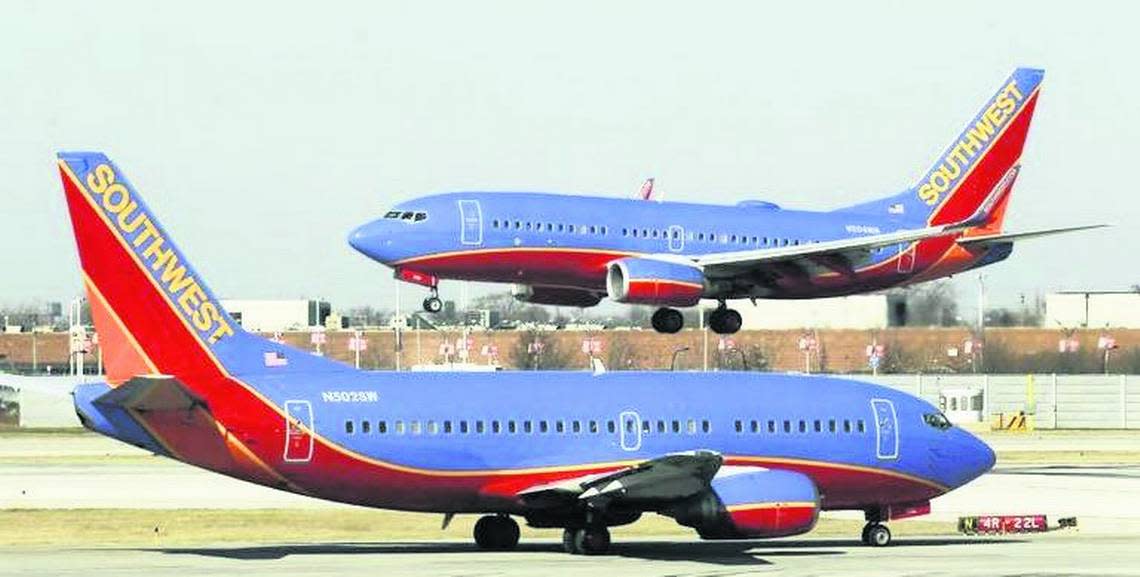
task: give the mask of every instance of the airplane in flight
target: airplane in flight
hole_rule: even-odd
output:
[[[733,298],[801,299],[866,293],[943,277],[1002,261],[1010,255],[1015,241],[1096,226],[1006,233],[1002,225],[1044,72],[1023,68],[1015,70],[919,180],[901,193],[829,211],[789,210],[759,199],[724,205],[652,201],[652,181],[647,181],[636,199],[526,192],[457,192],[427,196],[398,204],[381,217],[352,231],[348,240],[359,252],[394,269],[396,279],[430,287],[423,308],[432,313],[442,308],[437,288],[440,278],[515,284],[515,297],[531,303],[588,307],[607,297],[617,302],[657,306],[651,322],[658,332],[675,333],[684,326],[677,308],[697,305],[700,299],[716,299],[720,305],[709,317],[709,328],[720,334],[734,333],[741,327],[741,316],[725,303]]]
[[[647,512],[666,515],[708,539],[763,538],[796,535],[812,530],[821,510],[863,510],[867,521],[861,540],[876,547],[892,541],[886,522],[928,513],[931,500],[990,470],[996,457],[987,444],[952,424],[933,405],[900,391],[847,379],[764,373],[591,372],[434,373],[367,372],[245,332],[227,312],[118,167],[100,152],[63,152],[58,163],[94,324],[103,348],[106,382],[79,385],[74,392],[75,408],[84,427],[161,455],[243,480],[307,496],[371,507],[444,514],[444,527],[457,514],[480,514],[473,539],[483,549],[506,550],[518,544],[519,518],[536,528],[561,528],[568,553],[603,554],[610,545],[609,527],[631,523]]]

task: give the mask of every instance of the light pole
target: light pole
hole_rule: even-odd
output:
[[[670,367],[670,371],[675,371],[676,364],[679,354],[683,353],[690,350],[690,347],[686,346],[681,346],[674,349],[672,355]]]

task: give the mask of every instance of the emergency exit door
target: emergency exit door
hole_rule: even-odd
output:
[[[286,402],[284,406],[285,417],[285,435],[284,462],[310,462],[313,453],[314,441],[312,434],[313,428],[313,417],[311,405],[307,400],[291,400]]]

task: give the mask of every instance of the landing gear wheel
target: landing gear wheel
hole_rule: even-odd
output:
[[[670,308],[659,308],[652,316],[651,322],[654,329],[659,333],[672,334],[679,332],[683,326],[684,320],[680,311]]]
[[[576,551],[580,554],[587,555],[600,555],[608,552],[610,544],[610,534],[607,528],[603,527],[587,527],[589,528],[580,529],[575,532],[574,543]]]
[[[863,529],[863,542],[869,546],[878,547],[884,547],[890,544],[892,538],[890,530],[884,525],[875,523],[869,524]]]
[[[562,541],[562,545],[565,552],[571,554],[580,554],[575,543],[576,539],[577,530],[569,528],[563,530]]]
[[[710,328],[717,334],[733,334],[739,331],[742,325],[742,319],[740,314],[736,310],[723,307],[719,307],[710,314],[709,323]]]
[[[501,515],[488,515],[479,519],[474,528],[474,536],[476,543],[481,549],[502,551],[514,549],[518,544],[520,532],[518,524],[509,517]]]
[[[442,301],[436,296],[431,296],[424,299],[423,304],[424,310],[430,313],[439,313],[443,307]]]

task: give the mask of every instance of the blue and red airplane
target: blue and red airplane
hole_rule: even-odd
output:
[[[515,296],[532,303],[587,307],[596,305],[605,295],[618,302],[658,306],[652,324],[659,332],[674,333],[683,327],[682,313],[671,307],[695,306],[702,299],[717,299],[721,305],[710,315],[709,326],[719,334],[739,331],[741,315],[726,306],[726,300],[745,298],[802,299],[868,292],[944,277],[1007,259],[1016,240],[1095,227],[1075,227],[1017,233],[1002,233],[1002,223],[1043,78],[1043,70],[1016,69],[919,181],[899,194],[830,211],[785,210],[767,201],[745,201],[731,206],[527,192],[456,192],[422,197],[396,205],[382,217],[351,232],[348,242],[363,254],[393,268],[398,279],[431,287],[423,308],[434,313],[442,307],[437,290],[439,278],[516,284]],[[651,182],[641,196],[651,195]]]
[[[793,536],[811,530],[821,510],[865,511],[864,542],[882,547],[892,539],[885,522],[929,512],[929,501],[990,470],[995,454],[977,438],[953,425],[930,403],[888,388],[846,379],[758,373],[590,373],[586,372],[462,374],[366,372],[242,331],[115,164],[101,153],[66,152],[58,162],[93,319],[103,350],[107,382],[81,385],[73,392],[76,410],[85,427],[161,455],[247,481],[308,496],[364,506],[445,514],[445,524],[456,514],[484,514],[475,526],[474,539],[484,549],[512,549],[520,537],[515,516],[538,528],[562,528],[568,552],[599,554],[609,547],[608,527],[631,523],[648,511],[668,516],[707,539]]]

